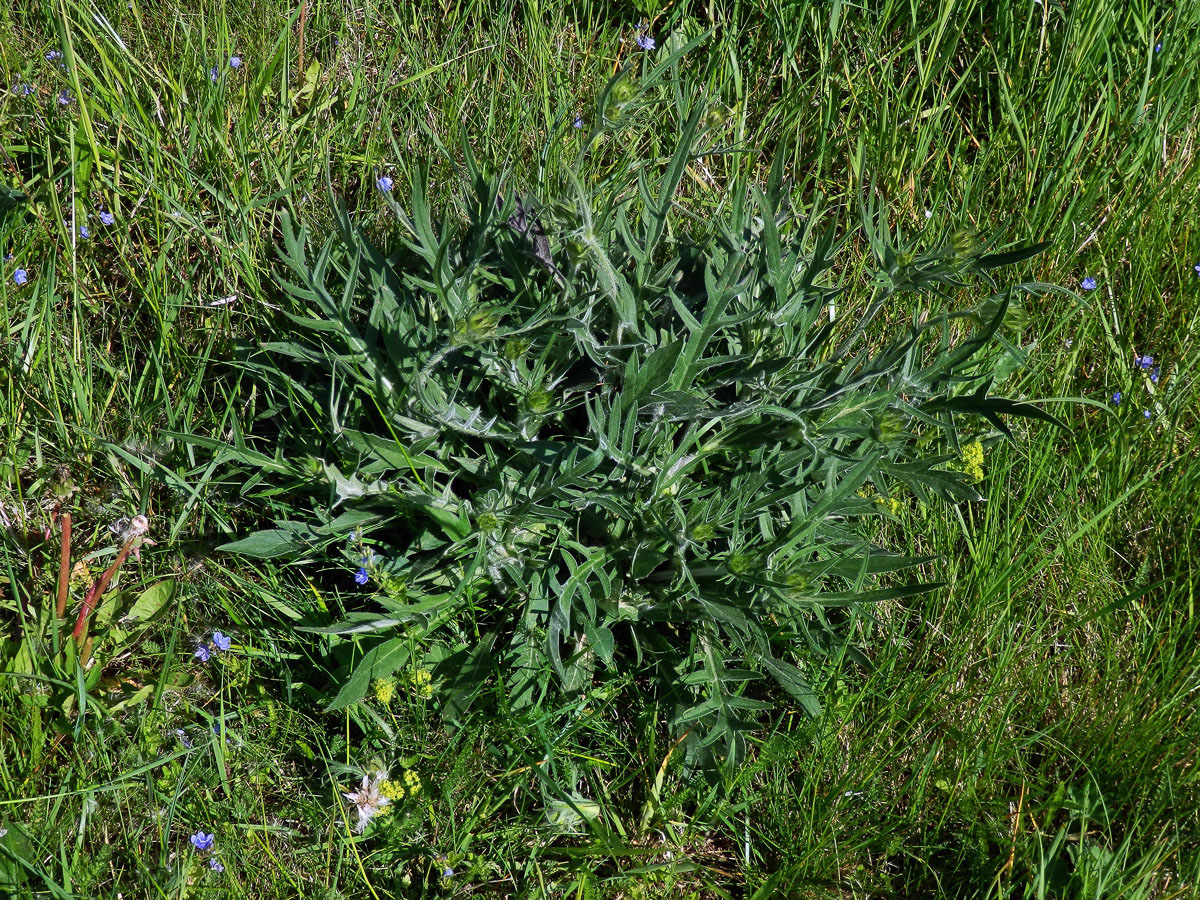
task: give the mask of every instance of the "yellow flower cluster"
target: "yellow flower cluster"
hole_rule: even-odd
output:
[[[429,700],[433,695],[432,676],[428,669],[420,668],[406,675],[406,683],[410,690],[422,699]]]
[[[886,509],[890,514],[894,516],[898,515],[903,508],[903,504],[901,500],[897,498],[880,495],[875,497],[875,502]]]
[[[974,481],[979,482],[983,480],[984,474],[983,464],[984,460],[984,454],[981,442],[977,440],[961,448],[961,471]]]
[[[893,516],[898,515],[904,506],[903,502],[898,498],[876,493],[875,489],[872,485],[868,484],[859,489],[855,494],[864,499],[869,499],[874,498],[874,502],[885,509]]]
[[[378,702],[384,705],[389,705],[395,695],[396,683],[395,678],[389,678],[376,679],[373,683],[374,696]]]
[[[421,792],[421,785],[419,777],[414,771],[405,769],[400,779],[385,779],[379,783],[379,792],[392,803],[399,802],[407,797],[414,798]]]

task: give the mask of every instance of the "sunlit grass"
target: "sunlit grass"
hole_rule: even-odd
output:
[[[393,228],[374,181],[386,172],[402,200],[421,166],[430,166],[434,207],[463,194],[462,147],[523,190],[550,200],[595,124],[597,92],[632,52],[639,14],[598,3],[387,5],[205,3],[92,5],[73,1],[0,11],[0,207],[12,191],[29,195],[0,221],[2,352],[0,371],[0,633],[5,676],[0,686],[0,893],[23,897],[722,896],[1188,897],[1200,882],[1196,622],[1200,319],[1200,180],[1195,163],[1200,7],[1102,1],[996,6],[973,1],[909,4],[694,5],[644,17],[660,47],[712,32],[681,68],[724,114],[711,123],[722,151],[691,163],[677,201],[702,226],[740,173],[761,180],[778,151],[798,207],[819,196],[856,242],[866,200],[885,202],[891,227],[925,246],[968,226],[1011,242],[1052,241],[1031,274],[1064,290],[1022,298],[1032,321],[1001,387],[1009,396],[1071,399],[1047,406],[1071,432],[1014,424],[1017,441],[987,449],[983,502],[925,509],[908,499],[886,537],[898,550],[938,555],[923,574],[953,586],[926,599],[877,608],[870,661],[817,672],[827,712],[815,722],[783,704],[754,739],[746,768],[703,778],[684,772],[661,714],[620,681],[519,715],[483,697],[467,729],[446,730],[437,687],[326,714],[332,664],[317,639],[290,627],[313,610],[366,604],[348,572],[242,563],[212,549],[262,524],[263,513],[187,433],[231,443],[271,434],[262,404],[233,365],[243,346],[287,334],[274,253],[282,210],[319,231],[333,226],[329,187],[378,236]],[[170,607],[83,691],[64,664],[53,686],[26,676],[62,646],[43,614],[57,591],[58,542],[48,487],[64,465],[77,485],[74,553],[96,577],[118,553],[109,523],[145,511],[158,544],[127,565],[109,600],[117,610],[166,578],[177,583]],[[656,165],[670,152],[673,96],[664,91],[588,158],[585,180]],[[372,764],[419,773],[423,789],[358,839],[343,798]],[[841,271],[837,318],[852,322],[871,296],[859,270]],[[192,654],[216,629],[233,637],[233,650],[203,665]],[[187,841],[199,829],[215,833],[220,874]],[[581,802],[564,805],[542,778],[547,758]],[[53,689],[76,693],[69,711],[42,705]],[[966,307],[979,299],[966,289],[946,301]],[[1134,359],[1154,355],[1158,382]]]

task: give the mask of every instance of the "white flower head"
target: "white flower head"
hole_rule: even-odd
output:
[[[381,770],[369,775],[364,775],[359,790],[348,793],[342,793],[344,797],[356,807],[358,820],[355,829],[356,833],[362,833],[373,817],[379,814],[392,802],[380,792],[380,786],[387,778],[387,772]]]

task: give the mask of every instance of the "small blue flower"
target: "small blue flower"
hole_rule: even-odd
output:
[[[81,225],[79,228],[80,237],[84,239],[90,238],[90,232],[86,225]]]
[[[1154,362],[1154,357],[1147,355],[1139,355],[1135,357],[1135,364],[1144,370],[1150,368]]]
[[[218,873],[224,872],[224,866],[214,857],[209,860],[209,865],[210,869]]]
[[[1144,417],[1149,420],[1152,416],[1151,412],[1147,409],[1143,411]]]
[[[1120,391],[1116,391],[1112,396],[1112,400],[1114,404],[1119,405],[1122,395]]]
[[[212,638],[213,645],[220,651],[229,651],[231,647],[231,639],[218,631],[213,633]]]
[[[99,211],[99,218],[103,225],[108,226],[114,224],[115,218],[111,213],[104,211]]]
[[[194,848],[198,851],[204,852],[209,851],[213,848],[215,840],[215,834],[206,834],[201,830],[190,837],[190,841]]]
[[[637,44],[642,50],[649,51],[654,49],[656,45],[655,40],[647,35],[641,33],[636,40]]]
[[[1200,274],[1200,263],[1199,263],[1194,266],[1194,270],[1199,276]]]
[[[1157,384],[1159,380],[1160,371],[1160,367],[1155,367],[1152,372],[1150,377],[1153,384]]]
[[[218,66],[214,65],[209,69],[210,80],[214,83],[218,81],[219,75],[219,71]]]
[[[69,105],[72,99],[69,91],[64,89],[58,94],[58,104],[64,106]]]
[[[13,274],[13,281],[19,286],[26,284],[28,280],[27,272],[22,268],[17,268]]]
[[[1155,47],[1155,51],[1156,53],[1161,52],[1162,48],[1162,43],[1158,42]]]
[[[205,645],[202,645],[197,648],[193,654],[194,658],[198,659],[202,662],[209,662],[211,655],[209,648]]]
[[[1083,290],[1091,291],[1096,288],[1097,284],[1094,278],[1090,276],[1086,276],[1081,282],[1080,285]]]
[[[235,55],[230,57],[229,64],[231,68],[236,69],[240,68],[242,61],[239,55]]]
[[[455,872],[452,867],[446,866],[443,870],[441,874],[442,878],[450,878],[454,876]]]
[[[45,54],[45,60],[52,61],[61,59],[62,53],[56,50],[52,50]]]
[[[582,129],[583,123],[581,116],[576,115],[573,121],[573,126],[577,129]],[[1196,268],[1200,269],[1200,265]]]
[[[357,584],[362,585],[368,584],[369,576],[366,567],[360,567],[356,572],[354,577]]]
[[[27,96],[33,92],[33,88],[27,83],[18,83],[13,85],[13,92],[22,96]]]
[[[392,178],[386,175],[382,175],[377,179],[376,184],[379,190],[386,193],[392,191],[394,186],[394,182]]]

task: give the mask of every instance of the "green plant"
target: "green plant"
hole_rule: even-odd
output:
[[[643,675],[670,710],[675,731],[694,730],[691,752],[716,745],[721,757],[742,758],[743,732],[770,703],[753,684],[768,675],[812,715],[820,708],[809,674],[823,657],[850,654],[869,605],[926,591],[929,584],[878,584],[880,577],[921,562],[874,545],[854,522],[885,514],[859,490],[903,484],[918,500],[977,498],[972,482],[952,467],[964,418],[984,418],[1003,430],[1002,412],[1050,418],[1035,408],[989,396],[997,331],[1015,307],[1012,289],[996,292],[988,271],[1033,256],[1041,246],[995,255],[959,234],[936,252],[914,255],[882,226],[866,229],[881,263],[870,309],[855,323],[830,322],[836,289],[826,283],[838,243],[819,206],[798,217],[790,209],[779,164],[764,191],[734,186],[729,204],[702,228],[675,215],[673,202],[690,162],[705,151],[702,106],[680,107],[678,148],[660,171],[649,161],[593,190],[571,176],[565,193],[539,208],[501,191],[466,154],[475,195],[456,210],[466,226],[435,225],[422,178],[414,181],[410,213],[393,204],[403,245],[381,250],[343,212],[338,235],[309,258],[306,230],[281,222],[289,292],[301,305],[294,340],[266,343],[249,363],[272,392],[271,420],[280,431],[275,458],[234,454],[275,471],[322,477],[331,493],[316,523],[283,522],[226,547],[253,556],[297,552],[365,525],[388,561],[362,567],[385,587],[378,613],[357,613],[325,632],[370,643],[334,707],[362,698],[370,681],[405,665],[414,646],[439,646],[437,676],[459,706],[484,676],[499,675],[514,706],[537,700],[549,669],[566,692],[582,691],[605,672]],[[967,274],[980,275],[989,288],[978,310],[927,312],[901,328],[871,328],[896,294],[960,281]],[[630,81],[619,74],[601,97],[600,110],[621,115],[613,92]],[[291,424],[322,421],[322,442]]]

